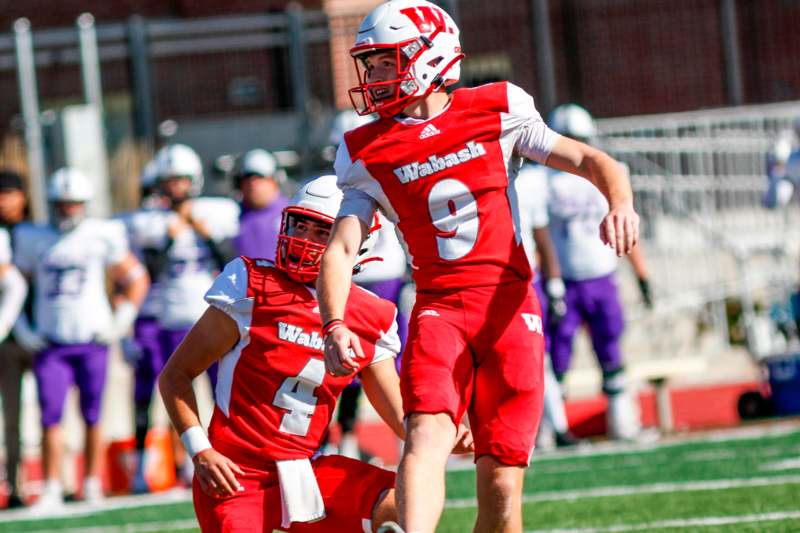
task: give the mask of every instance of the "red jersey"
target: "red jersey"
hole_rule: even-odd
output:
[[[318,449],[327,429],[340,393],[352,380],[353,376],[335,377],[325,372],[323,357],[323,343],[318,305],[313,289],[290,279],[269,261],[241,257],[229,263],[206,294],[205,301],[229,315],[238,325],[241,339],[232,350],[220,359],[214,412],[209,429],[209,438],[215,449],[237,461],[259,464],[272,460],[309,458]],[[394,305],[353,284],[344,317],[350,329],[359,336],[366,357],[358,362],[361,368],[396,355],[399,350]]]
[[[519,87],[504,82],[453,91],[449,106],[440,114],[426,121],[396,118],[384,118],[347,133],[337,155],[336,170],[339,185],[345,192],[339,216],[356,215],[367,224],[377,206],[395,223],[409,253],[418,291],[437,291],[498,284],[531,278],[531,271],[523,246],[513,180],[523,157],[545,162],[558,135],[547,127],[536,110],[532,98]]]

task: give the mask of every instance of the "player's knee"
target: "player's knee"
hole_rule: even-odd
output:
[[[372,523],[373,531],[383,523],[389,521],[397,521],[398,517],[395,495],[395,489],[391,488],[383,492],[374,506],[372,514]]]
[[[490,480],[490,488],[496,501],[510,504],[518,495],[521,489],[521,484],[517,475],[509,471],[501,470],[496,473]]]
[[[443,413],[433,414],[423,413],[425,414],[413,414],[408,417],[407,422],[407,435],[406,444],[409,451],[413,453],[417,449],[422,451],[440,448],[445,448],[449,451],[452,447],[456,432],[455,427],[449,415]]]

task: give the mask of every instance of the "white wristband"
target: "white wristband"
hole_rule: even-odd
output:
[[[202,451],[213,447],[201,426],[192,426],[186,430],[181,434],[180,438],[187,453],[193,458]]]
[[[546,289],[547,295],[553,298],[563,298],[565,294],[565,285],[562,278],[549,278],[546,283]]]

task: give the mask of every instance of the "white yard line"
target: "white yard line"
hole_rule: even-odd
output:
[[[625,524],[595,528],[563,529],[548,529],[527,531],[526,533],[613,533],[635,531],[648,531],[656,529],[683,527],[705,527],[774,521],[780,521],[800,518],[800,510],[791,512],[776,512],[770,513],[689,519],[679,519],[637,524]]]
[[[706,490],[721,490],[734,488],[771,486],[782,484],[800,484],[800,475],[781,476],[693,482],[675,483],[659,483],[647,485],[600,487],[588,489],[565,491],[554,491],[523,495],[523,503],[555,501],[568,501],[586,498],[633,495],[634,494],[649,494],[683,492]],[[445,503],[445,508],[469,508],[478,506],[475,498],[465,498],[463,499],[448,499]]]
[[[39,516],[32,514],[30,508],[0,512],[0,523],[26,520],[47,520],[67,517],[68,518],[92,515],[102,512],[124,509],[172,504],[186,502],[190,502],[193,496],[190,489],[174,489],[169,491],[140,495],[107,498],[98,504],[93,504],[78,502],[65,504],[63,510],[51,515]]]
[[[161,531],[168,531],[173,532],[200,529],[197,520],[193,519],[187,519],[183,520],[158,522],[151,522],[118,526],[86,526],[64,529],[57,529],[61,532],[74,533],[141,533]],[[36,530],[28,533],[52,533],[53,529]]]

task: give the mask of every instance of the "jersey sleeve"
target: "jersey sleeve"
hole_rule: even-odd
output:
[[[359,162],[352,163],[346,143],[342,142],[337,150],[334,166],[337,177],[337,185],[343,192],[343,199],[337,217],[355,216],[369,226],[373,215],[378,205],[376,198],[370,192],[370,186],[374,183],[374,179],[369,175],[367,169]]]
[[[105,262],[109,265],[119,264],[129,254],[130,250],[128,235],[126,228],[123,222],[119,220],[109,220],[103,221],[104,227],[104,235],[108,251]]]
[[[503,129],[515,135],[514,150],[519,155],[540,163],[545,163],[559,135],[548,127],[537,110],[532,96],[519,87],[511,83],[507,83],[508,112],[503,118]]]
[[[10,238],[7,230],[3,228],[0,228],[0,265],[9,265],[12,261],[12,255],[10,242]]]
[[[224,312],[236,322],[241,334],[243,334],[249,323],[252,312],[253,300],[247,296],[248,284],[248,272],[247,267],[241,258],[236,258],[227,264],[223,270],[217,277],[205,295],[205,301],[210,305]]]
[[[33,247],[37,239],[37,228],[30,224],[25,223],[15,226],[13,230],[15,246],[13,252],[14,263],[22,273],[29,274],[33,272],[35,265],[35,255]]]
[[[389,359],[396,358],[400,351],[401,345],[398,333],[397,319],[397,311],[394,307],[394,312],[390,323],[385,331],[381,330],[375,345],[375,353],[370,364],[374,364]]]

